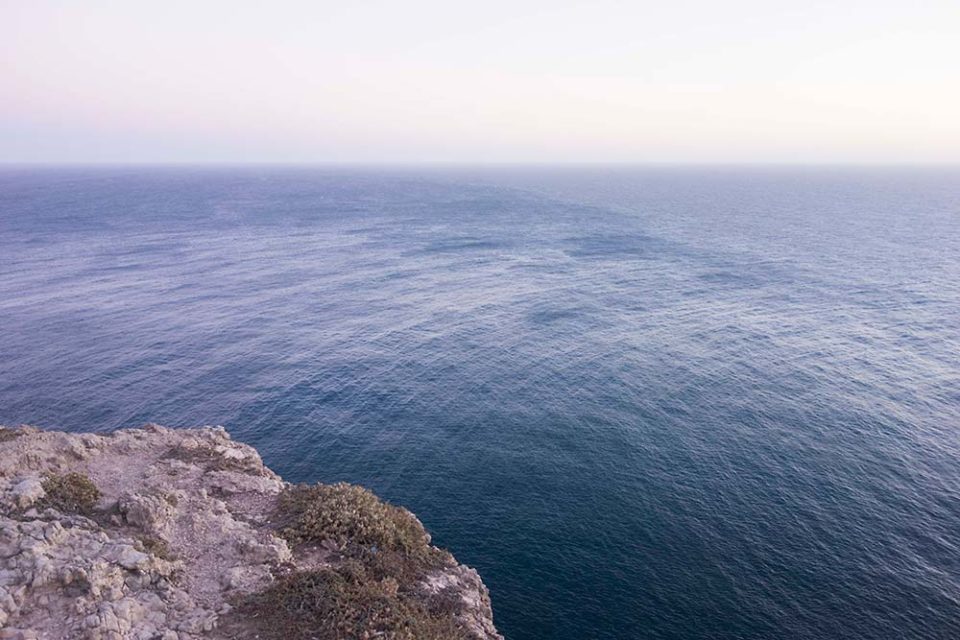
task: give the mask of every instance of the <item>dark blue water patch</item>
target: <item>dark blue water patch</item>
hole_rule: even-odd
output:
[[[657,243],[650,238],[642,235],[629,236],[619,235],[588,235],[590,236],[576,237],[567,239],[567,243],[572,247],[566,251],[567,255],[578,258],[589,258],[613,260],[618,260],[626,258],[637,258],[650,257],[658,248]]]
[[[510,243],[475,237],[465,236],[435,240],[429,243],[425,246],[414,253],[430,254],[437,253],[455,253],[473,251],[486,251],[503,249],[508,247]]]
[[[728,271],[712,271],[697,275],[697,278],[713,286],[723,286],[754,287],[763,283],[762,279],[747,273]]]
[[[570,321],[575,322],[583,317],[584,311],[580,309],[574,308],[552,307],[554,308],[542,308],[532,311],[528,316],[531,322],[536,325],[551,325],[558,322]]]
[[[960,175],[939,170],[583,169],[444,170],[209,168],[0,170],[0,421],[96,431],[154,421],[177,426],[223,423],[290,481],[356,481],[417,512],[441,544],[481,572],[492,593],[497,624],[509,639],[948,638],[960,636],[960,478],[956,427],[960,422]]]

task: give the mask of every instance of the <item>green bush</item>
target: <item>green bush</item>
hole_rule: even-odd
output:
[[[43,501],[43,506],[54,508],[63,512],[90,515],[101,497],[101,493],[88,476],[80,473],[73,472],[61,475],[49,475],[43,480],[42,485],[46,495]]]

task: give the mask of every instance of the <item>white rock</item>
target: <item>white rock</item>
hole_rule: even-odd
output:
[[[150,561],[150,556],[137,550],[131,546],[124,546],[117,555],[116,562],[127,570],[135,570],[143,568]]]
[[[221,583],[224,588],[230,589],[234,589],[242,585],[243,581],[243,567],[233,567],[224,572],[221,578]]]
[[[11,490],[14,501],[17,506],[22,509],[29,507],[45,496],[45,491],[39,478],[31,477],[20,481]]]

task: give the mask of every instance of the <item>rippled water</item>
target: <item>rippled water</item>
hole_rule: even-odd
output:
[[[225,424],[288,480],[357,481],[417,512],[441,544],[480,571],[492,592],[497,624],[510,640],[617,638],[960,638],[960,172],[954,170],[594,169],[489,170],[229,169],[7,169],[0,171],[0,422],[97,431],[152,421],[174,425]]]

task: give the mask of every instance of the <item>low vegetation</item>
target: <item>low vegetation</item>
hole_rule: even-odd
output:
[[[43,480],[42,485],[46,495],[43,501],[43,506],[54,508],[62,512],[91,515],[102,494],[89,477],[81,473],[72,472],[61,475],[49,475]]]
[[[345,483],[330,485],[299,485],[290,488],[280,496],[278,521],[282,524],[280,532],[291,544],[319,544],[331,541],[339,547],[344,555],[359,561],[379,578],[392,577],[403,583],[411,582],[430,570],[449,565],[454,561],[449,554],[430,545],[430,537],[416,517],[405,509],[384,502],[366,488]]]
[[[0,427],[0,443],[6,442],[14,439],[22,435],[21,431],[4,427]]]
[[[209,446],[202,445],[195,447],[174,447],[163,456],[164,459],[175,459],[187,463],[203,467],[205,471],[232,471],[248,473],[255,469],[250,461],[226,456],[222,453]]]
[[[143,550],[161,559],[170,561],[178,559],[170,550],[167,542],[161,538],[146,535],[138,537],[138,540]]]
[[[429,571],[453,564],[453,556],[430,545],[430,537],[416,518],[406,510],[386,503],[364,488],[343,483],[332,485],[294,486],[280,495],[278,514],[281,535],[294,545],[335,545],[340,551],[339,560],[330,566],[314,571],[301,571],[283,577],[265,591],[247,599],[239,608],[257,627],[262,638],[293,640],[337,640],[382,638],[386,640],[458,640],[472,637],[455,618],[463,609],[462,599],[445,592],[430,595],[423,592],[421,582]]]
[[[251,598],[242,608],[255,613],[261,637],[273,639],[300,640],[336,640],[381,638],[387,640],[465,640],[471,637],[448,611],[432,611],[428,602],[404,594],[396,580],[388,578],[377,580],[357,561],[348,560],[336,566],[315,571],[298,572],[280,579],[265,591]]]
[[[416,553],[429,547],[430,538],[419,522],[409,511],[384,502],[366,488],[345,483],[330,485],[299,485],[291,487],[280,496],[279,511],[284,525],[281,532],[291,543],[319,543],[330,539],[341,546],[349,542],[359,545]]]

